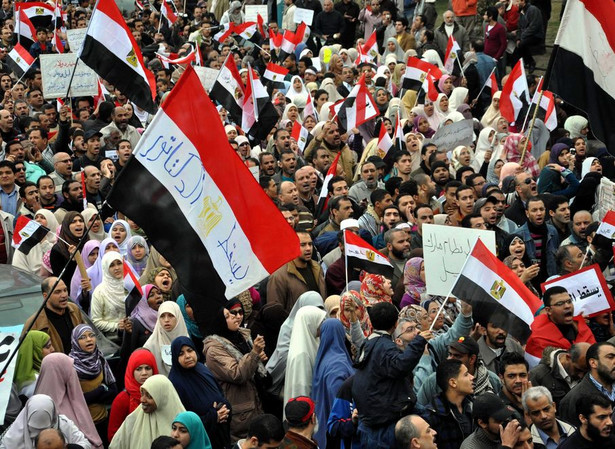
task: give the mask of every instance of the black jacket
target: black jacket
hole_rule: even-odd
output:
[[[571,390],[569,385],[561,375],[557,363],[554,362],[552,367],[544,361],[542,361],[530,371],[529,375],[533,386],[544,386],[551,392],[554,402],[559,406],[560,402],[564,397]],[[557,354],[552,356],[557,357],[561,353],[566,351],[563,350],[556,350]],[[551,359],[555,361],[555,358]]]
[[[594,394],[602,394],[595,386],[590,378],[589,372],[562,400],[559,407],[559,412],[561,419],[578,428],[581,424],[578,418],[578,414],[576,411],[576,404],[579,399]],[[615,402],[612,402],[611,406],[615,406]]]

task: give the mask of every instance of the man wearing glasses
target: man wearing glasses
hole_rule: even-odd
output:
[[[538,194],[536,182],[530,174],[526,172],[521,172],[516,175],[514,180],[515,190],[515,199],[505,213],[506,217],[510,219],[520,226],[527,222],[525,211],[526,207],[525,206],[529,198]]]
[[[592,332],[581,315],[574,316],[574,304],[570,295],[564,287],[554,286],[544,292],[543,300],[545,313],[538,315],[534,320],[531,326],[532,333],[527,343],[526,352],[531,366],[537,365],[540,356],[545,348],[551,347],[569,350],[573,344],[583,342],[592,344],[596,342]]]

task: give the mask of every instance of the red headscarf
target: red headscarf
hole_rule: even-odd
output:
[[[141,385],[136,380],[133,373],[140,365],[149,365],[153,370],[153,375],[158,374],[158,370],[156,360],[153,354],[148,349],[139,349],[132,353],[128,361],[125,376],[125,389],[129,396],[129,410],[131,414],[140,404],[141,393],[140,391]]]

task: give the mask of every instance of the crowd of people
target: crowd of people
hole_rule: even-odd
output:
[[[531,96],[537,89],[534,55],[542,53],[552,8],[549,0],[453,1],[440,20],[435,0],[339,0],[287,0],[268,3],[267,34],[296,30],[296,9],[313,10],[312,27],[295,51],[278,60],[280,49],[266,38],[257,43],[234,34],[219,43],[213,36],[228,23],[245,23],[246,6],[262,3],[221,0],[175,1],[170,5],[179,19],[172,25],[160,12],[160,4],[139,3],[124,19],[155,78],[159,105],[186,69],[180,62],[167,68],[155,53],[179,60],[198,46],[205,67],[219,69],[229,57],[246,83],[250,69],[262,77],[271,61],[288,69],[283,88],[268,88],[280,118],[264,141],[246,134],[239,119],[219,104],[218,109],[230,147],[247,166],[258,168],[260,185],[244,186],[246,190],[262,188],[298,236],[300,255],[248,290],[211,310],[211,323],[198,323],[181,286],[181,277],[136,222],[104,202],[153,117],[108,83],[105,98],[81,97],[62,102],[46,99],[38,62],[20,79],[7,67],[6,57],[17,41],[12,1],[4,0],[0,10],[0,98],[0,262],[41,277],[43,309],[26,320],[0,442],[0,448],[222,449],[279,448],[516,449],[614,447],[615,327],[610,309],[588,318],[576,313],[573,298],[564,287],[541,288],[544,282],[597,263],[608,283],[615,278],[611,240],[598,238],[603,180],[615,180],[615,158],[591,132],[589,122],[570,105],[556,101],[557,127],[550,132],[525,104],[515,124],[500,113],[500,90],[492,96],[485,84],[494,72],[501,88],[507,81],[506,71],[523,58]],[[426,283],[422,233],[426,223],[494,232],[497,256],[541,302],[528,341],[520,341],[506,328],[507,317],[475,313],[471,298],[435,297]],[[378,115],[353,129],[343,129],[331,107],[348,95],[361,77],[374,99]],[[393,268],[388,276],[346,265],[344,231],[357,234],[385,257]],[[444,74],[436,82],[437,100],[402,85],[407,62],[413,55],[439,67]],[[26,216],[49,229],[45,238],[26,253],[11,246],[17,217]],[[445,127],[467,118],[473,123],[472,145],[436,146],[432,137]],[[69,50],[63,29],[38,27],[30,52],[33,57],[57,52],[56,32]],[[90,0],[64,5],[66,29],[86,28],[95,6]],[[138,276],[143,295],[130,314],[126,314],[126,270]],[[448,72],[443,65],[450,35],[460,45],[459,59]],[[374,32],[380,52],[364,60],[363,47]],[[378,145],[382,126],[396,144],[386,152]],[[310,132],[305,142],[292,136],[297,122]],[[327,206],[318,205],[321,189],[327,194]],[[325,179],[337,155],[337,171]]]

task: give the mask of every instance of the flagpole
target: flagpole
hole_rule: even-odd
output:
[[[537,106],[534,112],[530,126],[528,130],[528,134],[524,146],[519,164],[523,167],[523,163],[527,148],[528,144],[530,140],[533,129],[539,108],[540,103],[543,95],[544,90],[541,90],[540,93],[537,104]]]
[[[417,93],[414,105],[413,104],[413,109],[418,104],[418,100],[420,95],[420,93],[423,89],[423,81]],[[428,70],[425,79],[428,83],[429,82],[428,78],[431,70]],[[429,92],[426,92],[426,96],[428,93]]]
[[[580,268],[584,268],[583,267],[584,264],[590,249],[590,246],[589,243],[584,254],[581,264],[580,263]]]
[[[479,99],[483,91],[486,86],[488,81],[490,80],[491,76],[494,72],[496,69],[496,67],[494,67],[483,85],[475,99],[474,98],[473,102]]]
[[[534,101],[539,93],[540,92],[536,91],[532,97],[531,102],[528,108],[521,131],[522,133],[525,128],[531,109],[532,104],[534,104]],[[537,84],[537,86],[541,86],[542,81],[544,77],[541,76]],[[539,107],[539,103],[537,103],[537,107]]]
[[[344,234],[343,238],[344,242],[344,248],[345,268],[345,274],[346,290],[348,287],[349,281],[348,268],[347,249],[346,234],[346,230],[343,230]]]
[[[458,56],[455,58],[457,62],[461,72],[462,77],[465,78],[465,76],[463,68],[461,65],[460,61]]]

